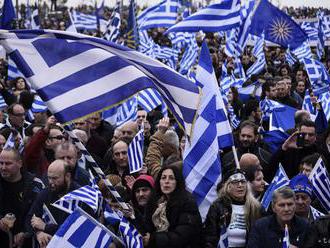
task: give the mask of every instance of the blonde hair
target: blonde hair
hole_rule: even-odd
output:
[[[248,184],[246,184],[245,204],[244,205],[245,219],[247,227],[248,232],[255,221],[261,217],[260,213],[261,205],[255,198],[252,193],[251,186]],[[218,194],[219,198],[223,198],[232,199],[230,195],[229,189],[230,183],[228,179],[222,186],[219,191]]]

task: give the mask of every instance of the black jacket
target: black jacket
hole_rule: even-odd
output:
[[[175,199],[175,201],[168,202],[166,210],[166,216],[169,222],[169,227],[168,231],[164,232],[155,232],[155,229],[151,230],[151,235],[150,239],[149,244],[146,248],[200,248],[200,240],[201,224],[201,219],[199,211],[195,200],[191,194],[187,192],[183,192],[178,199]]]
[[[275,214],[270,216],[264,217],[256,221],[255,225],[253,226],[249,236],[247,248],[265,248],[263,247],[272,248],[282,248],[283,244],[284,230],[281,229],[276,219]],[[294,245],[301,248],[307,230],[309,226],[308,222],[304,219],[296,216],[292,219],[290,231],[289,229],[290,244]]]
[[[326,215],[328,216],[323,216],[314,222],[313,222],[308,231],[308,235],[306,235],[303,244],[302,248],[326,248],[330,247],[330,215]]]
[[[34,233],[33,229],[31,225],[31,219],[33,215],[38,216],[36,217],[42,218],[43,212],[43,205],[45,204],[51,213],[55,220],[57,224],[46,224],[46,226],[44,232],[53,235],[55,234],[58,228],[65,220],[69,215],[69,214],[51,205],[53,203],[60,198],[57,194],[51,192],[49,188],[46,188],[41,192],[35,200],[30,210],[26,219],[25,225],[27,230],[31,233]],[[68,191],[69,192],[79,188],[81,186],[74,182],[72,182]]]

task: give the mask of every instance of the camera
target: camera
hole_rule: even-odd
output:
[[[305,142],[304,139],[305,141],[305,133],[298,133],[296,143],[297,147],[303,147]]]

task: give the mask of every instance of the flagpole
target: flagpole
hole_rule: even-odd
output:
[[[74,133],[72,132],[71,128],[67,125],[63,127],[72,140],[74,144],[75,144],[85,157],[87,161],[91,163],[91,168],[96,175],[97,175],[99,179],[103,179],[106,186],[109,191],[121,206],[123,209],[128,210],[130,209],[126,203],[125,203],[120,195],[111,183],[106,177],[104,173],[101,169],[97,163],[90,154]],[[136,217],[132,216],[131,218],[133,219]]]
[[[235,164],[237,169],[240,169],[239,161],[238,158],[236,148],[235,146],[232,146],[232,150],[234,157]]]

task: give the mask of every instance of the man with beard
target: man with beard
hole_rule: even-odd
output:
[[[251,153],[257,156],[263,169],[267,169],[271,156],[272,155],[258,144],[259,137],[258,130],[258,126],[250,121],[245,121],[241,123],[239,130],[238,141],[236,145],[236,149],[238,158],[239,160],[243,154],[247,153]],[[224,173],[229,170],[234,168],[235,165],[234,160],[234,156],[232,150],[224,155],[222,159],[222,163],[224,167]]]
[[[47,174],[49,185],[45,190],[40,193],[34,202],[28,215],[26,225],[30,232],[36,234],[36,238],[41,248],[46,247],[48,243],[52,237],[56,232],[58,228],[65,220],[68,216],[68,214],[60,209],[56,208],[50,205],[66,194],[80,187],[79,185],[72,181],[71,176],[71,167],[67,165],[64,160],[56,160],[52,162],[48,168],[48,172]],[[44,206],[46,206],[54,218],[57,224],[51,223],[47,223],[42,218],[44,211]]]

